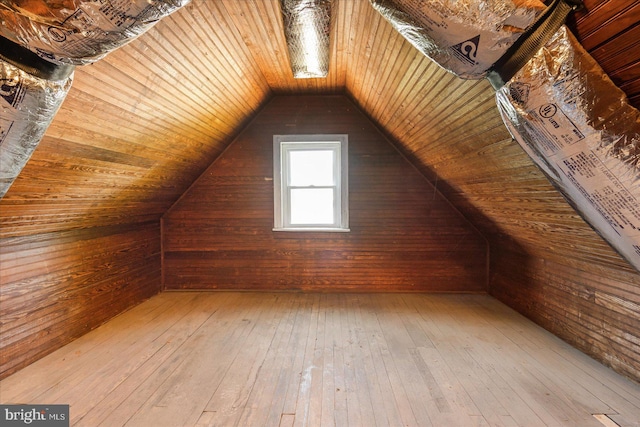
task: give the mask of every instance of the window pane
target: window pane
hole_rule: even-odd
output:
[[[333,185],[334,167],[333,163],[334,155],[332,150],[290,150],[289,154],[290,180],[289,184],[292,186],[329,186]]]
[[[292,225],[299,224],[309,224],[332,225],[334,222],[334,193],[333,189],[321,188],[323,189],[292,189],[290,202],[291,212],[291,216],[290,221]]]

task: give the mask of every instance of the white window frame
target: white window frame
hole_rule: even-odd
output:
[[[312,231],[349,232],[348,187],[348,136],[344,134],[321,134],[319,135],[273,135],[274,190],[274,231]],[[300,150],[331,150],[334,154],[334,164],[338,166],[334,171],[334,197],[334,224],[298,224],[292,225],[290,220],[291,214],[290,199],[289,195],[292,188],[288,182],[288,152]]]

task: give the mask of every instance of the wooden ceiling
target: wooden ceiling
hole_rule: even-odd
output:
[[[491,88],[486,81],[463,81],[444,71],[414,49],[364,0],[335,0],[331,33],[331,60],[327,79],[294,79],[289,66],[278,0],[195,0],[190,4],[164,20],[146,34],[93,65],[78,67],[71,91],[35,153],[0,204],[2,237],[10,237],[100,225],[131,224],[159,219],[233,139],[271,97],[282,94],[325,94],[346,93],[452,202],[484,232],[534,252],[574,252],[597,261],[605,258],[625,268],[629,268],[568,206],[510,137],[499,118]],[[621,88],[625,89],[636,107],[640,106],[640,4],[632,0],[586,0],[588,13],[576,16],[572,27]]]

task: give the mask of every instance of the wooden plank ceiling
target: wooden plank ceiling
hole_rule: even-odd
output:
[[[90,226],[140,222],[158,219],[224,149],[270,97],[280,94],[315,93],[346,93],[434,180],[439,179],[442,191],[489,234],[506,234],[533,250],[582,250],[587,256],[617,258],[574,214],[510,139],[499,118],[489,85],[484,81],[463,81],[441,70],[404,41],[366,0],[335,0],[331,36],[331,63],[327,79],[293,79],[289,66],[278,0],[197,0],[160,23],[148,33],[93,65],[78,68],[68,97],[34,155],[1,203],[2,236],[7,237]],[[640,105],[639,5],[632,0],[586,0],[590,13],[577,16],[577,33],[620,86],[625,89],[635,105]],[[550,218],[572,238],[560,244],[549,243],[544,224]],[[516,214],[524,203],[529,207],[526,222]]]
[[[193,0],[191,4],[165,19],[146,34],[93,65],[78,67],[71,91],[35,153],[0,203],[0,245],[3,316],[0,325],[12,334],[4,343],[12,348],[0,358],[8,373],[48,352],[159,290],[161,264],[159,220],[274,96],[302,94],[346,94],[422,172],[489,240],[491,251],[491,293],[589,353],[633,378],[640,378],[637,308],[640,304],[640,276],[575,213],[507,133],[496,109],[493,91],[486,81],[463,81],[437,67],[397,34],[366,0],[334,0],[328,78],[297,80],[291,76],[277,0]],[[640,107],[640,7],[637,0],[585,0],[588,12],[574,17],[572,28],[613,79],[628,94],[634,107]]]

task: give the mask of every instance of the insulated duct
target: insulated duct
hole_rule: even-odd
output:
[[[0,35],[5,37],[29,49],[40,56],[52,62],[80,65],[91,63],[103,57],[108,53],[127,43],[151,28],[157,21],[187,4],[191,0],[0,0]]]
[[[31,52],[0,37],[0,187],[0,198],[3,197],[33,153],[71,87],[74,66],[51,64]]]
[[[280,0],[284,26],[284,31],[288,49],[290,62],[294,78],[321,78],[327,76],[329,65],[331,6],[331,0]]]
[[[500,59],[545,10],[545,5],[537,0],[369,0],[374,8],[402,35],[416,48],[443,68],[462,78],[469,79],[479,79],[484,77],[492,65]]]
[[[598,232],[633,265],[640,271],[640,112],[629,104],[624,93],[617,88],[597,63],[570,33],[564,25],[508,83],[496,92],[497,103],[505,124],[514,138],[590,225]]]

